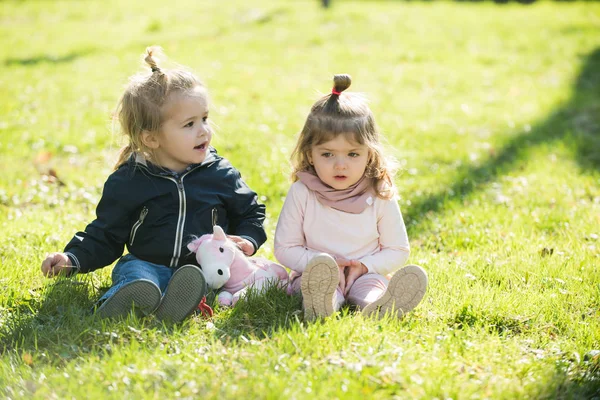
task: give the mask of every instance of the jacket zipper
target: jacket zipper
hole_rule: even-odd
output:
[[[139,228],[143,223],[147,215],[149,210],[146,206],[144,206],[140,213],[140,215],[138,219],[134,225],[133,226],[131,231],[129,245],[132,246],[134,242],[137,231]]]
[[[183,239],[183,234],[186,212],[186,201],[185,190],[183,184],[183,178],[185,175],[178,179],[174,179],[178,189],[179,199],[179,212],[176,231],[174,247],[173,251],[173,255],[170,266],[172,267],[176,267],[179,261],[181,250],[182,243]]]
[[[179,209],[177,225],[175,235],[175,240],[172,257],[169,266],[172,267],[176,267],[179,261],[183,239],[183,235],[186,212],[186,202],[185,189],[183,183],[183,178],[196,169],[203,166],[201,165],[192,169],[177,179],[167,176],[157,174],[150,172],[148,168],[146,168],[150,174],[162,178],[172,181],[176,184],[179,197]]]

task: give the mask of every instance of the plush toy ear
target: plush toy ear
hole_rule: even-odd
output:
[[[220,226],[216,225],[215,224],[213,228],[214,230],[213,235],[213,239],[225,241],[226,240],[226,236],[223,230]]]
[[[206,234],[208,235],[204,235],[199,238],[196,239],[189,243],[187,246],[188,249],[193,252],[197,252],[198,248],[200,247],[201,243],[205,241],[210,235]]]
[[[201,242],[200,238],[194,240],[187,245],[187,247],[190,251],[195,252],[197,251],[199,247]]]

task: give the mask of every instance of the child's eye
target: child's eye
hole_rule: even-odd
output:
[[[349,153],[348,155],[353,158],[361,156],[360,155],[360,154],[353,152]]]
[[[195,124],[193,123],[195,122],[192,121],[188,122],[188,123],[183,126],[185,127],[191,127]]]
[[[203,117],[202,121],[203,119],[203,122],[207,122],[208,118],[208,116],[204,116],[206,117]]]
[[[321,154],[323,155],[321,156],[328,158],[332,156],[333,154],[329,152],[325,152]]]

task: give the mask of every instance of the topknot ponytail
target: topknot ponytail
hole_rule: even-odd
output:
[[[151,46],[153,47],[148,47],[146,50],[146,55],[144,59],[144,60],[150,67],[153,73],[157,72],[162,74],[162,70],[158,66],[159,59],[154,56],[161,53],[162,53],[162,49],[158,46]]]
[[[332,92],[332,94],[339,96],[342,92],[349,88],[351,84],[351,76],[347,74],[337,74],[335,75],[334,76],[334,84]]]

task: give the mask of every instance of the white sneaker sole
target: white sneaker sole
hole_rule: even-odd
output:
[[[389,313],[391,315],[401,318],[407,313],[413,309],[420,303],[424,296],[428,285],[428,278],[426,273],[421,267],[414,265],[408,265],[395,273],[389,283],[386,292],[378,299],[364,308],[362,312],[365,316],[373,316],[380,318]]]
[[[313,320],[318,317],[325,317],[333,314],[334,310],[333,301],[335,292],[339,284],[339,269],[334,259],[330,256],[326,254],[320,254],[311,259],[302,275],[301,282],[301,288],[305,320]]]

